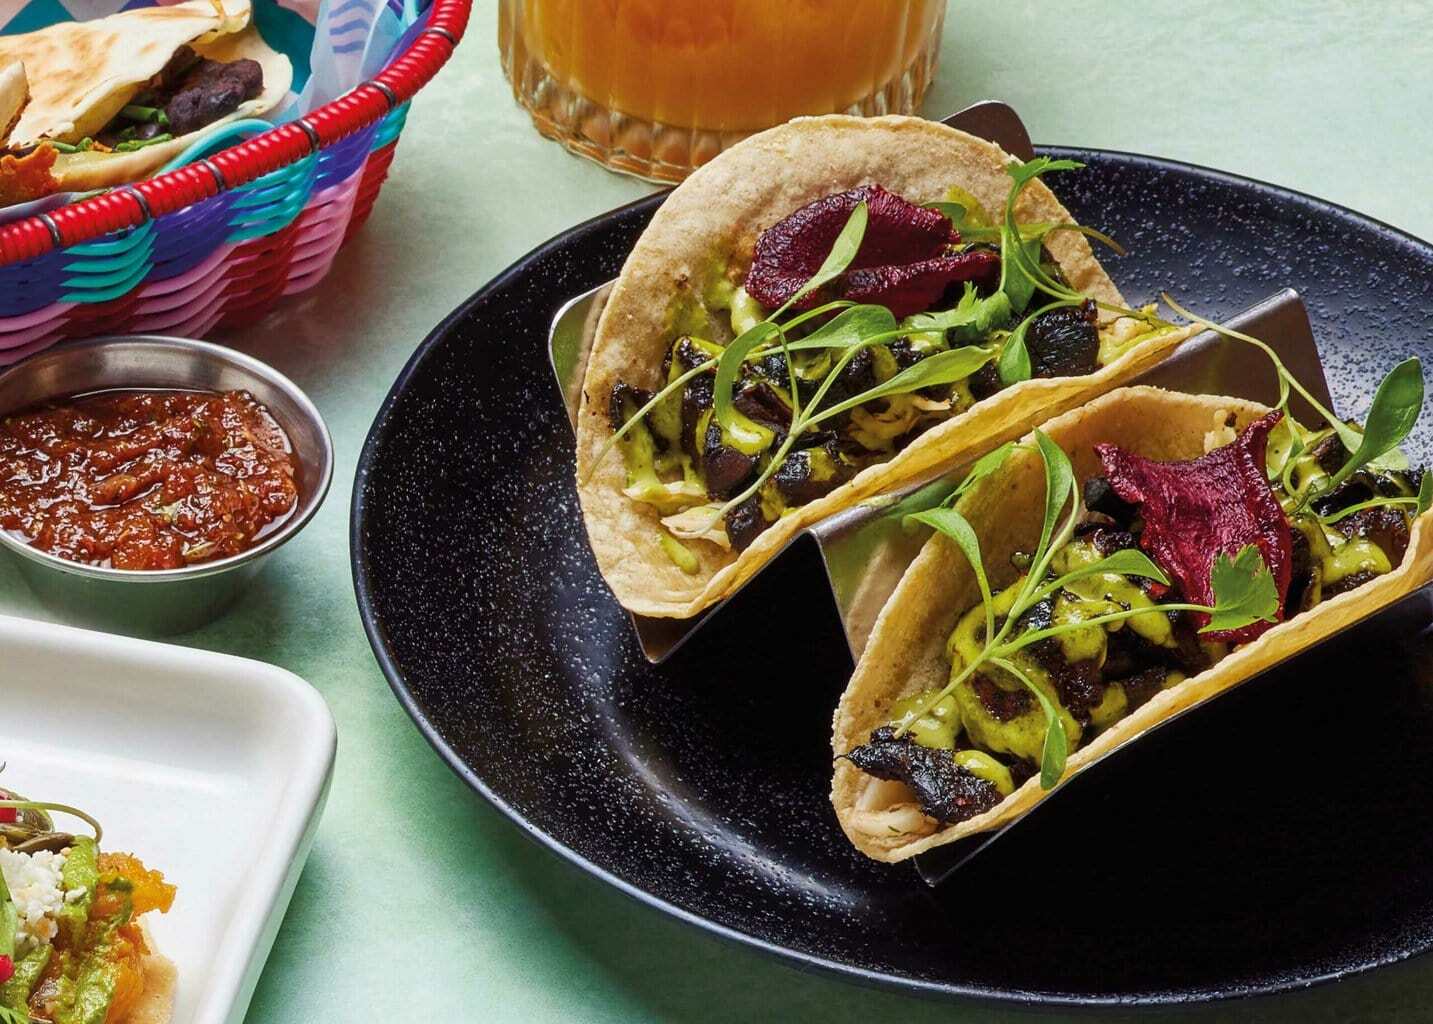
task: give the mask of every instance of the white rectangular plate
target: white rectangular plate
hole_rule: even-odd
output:
[[[0,761],[8,762],[0,783],[29,797],[77,805],[99,819],[105,830],[103,849],[133,852],[179,887],[172,911],[147,917],[159,951],[177,963],[179,975],[174,1024],[239,1024],[307,855],[331,776],[336,746],[335,724],[323,698],[299,677],[270,665],[235,657],[0,616]]]

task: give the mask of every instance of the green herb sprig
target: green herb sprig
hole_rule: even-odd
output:
[[[1276,621],[1279,603],[1276,584],[1256,547],[1249,545],[1230,558],[1219,554],[1210,575],[1215,604],[1174,603],[1110,613],[1046,628],[1015,633],[1018,621],[1034,606],[1080,578],[1107,573],[1147,578],[1167,586],[1171,581],[1143,552],[1126,548],[1052,579],[1047,579],[1054,554],[1070,540],[1084,510],[1069,456],[1042,431],[1034,432],[1045,475],[1045,504],[1040,538],[1018,592],[1000,627],[996,629],[993,597],[976,530],[954,505],[975,483],[999,470],[1016,446],[1009,443],[977,462],[944,505],[908,517],[940,532],[956,544],[971,566],[979,588],[986,618],[985,645],[979,654],[962,666],[947,685],[906,719],[911,723],[929,712],[984,665],[1000,669],[1018,680],[1035,696],[1045,716],[1046,726],[1041,756],[1041,785],[1052,789],[1063,775],[1070,745],[1056,705],[1012,660],[1015,654],[1032,644],[1080,629],[1125,621],[1136,616],[1182,610],[1209,614],[1212,618],[1201,633],[1238,629],[1259,621]]]
[[[784,442],[768,455],[754,483],[718,508],[703,528],[673,530],[678,537],[702,537],[732,509],[754,496],[779,469],[800,436],[824,422],[868,402],[963,380],[995,358],[1003,384],[1029,379],[1033,368],[1023,339],[1035,317],[1054,308],[1085,302],[1085,296],[1054,281],[1039,265],[1042,242],[1053,231],[1078,230],[1122,251],[1116,242],[1101,233],[1072,224],[1017,224],[1014,213],[1020,191],[1045,172],[1079,168],[1079,163],[1041,158],[1006,166],[1012,181],[1000,227],[985,226],[986,217],[958,203],[932,204],[966,232],[974,218],[983,224],[974,229],[996,231],[1001,242],[1002,262],[1000,289],[983,299],[969,283],[953,309],[914,315],[899,325],[887,307],[835,300],[784,321],[780,319],[792,306],[842,274],[858,253],[869,215],[864,203],[857,204],[818,271],[782,306],[730,342],[719,356],[705,361],[671,380],[612,433],[586,472],[585,481],[635,425],[700,374],[716,370],[713,386],[713,417],[738,447],[759,448],[764,431],[735,408],[735,395],[745,364],[781,351],[787,364],[792,412]],[[932,355],[872,388],[829,407],[822,407],[831,387],[862,350],[916,334],[939,331],[957,339],[983,340],[1026,307],[1036,291],[1052,291],[1056,300],[1025,316],[1002,345],[971,344]],[[840,353],[805,409],[797,392],[792,353],[818,349]],[[837,313],[808,336],[792,341],[789,333],[812,318]],[[1150,314],[1102,303],[1101,308],[1167,327],[1171,325]]]
[[[35,810],[52,811],[72,816],[83,821],[92,828],[95,834],[94,838],[97,843],[102,839],[103,833],[102,827],[98,821],[86,812],[72,806],[58,803],[15,799],[0,799],[0,808],[22,810]]]
[[[1290,515],[1297,515],[1312,501],[1335,490],[1361,469],[1389,459],[1408,436],[1424,405],[1425,387],[1419,358],[1411,357],[1399,363],[1381,381],[1361,429],[1340,419],[1313,396],[1289,370],[1271,347],[1258,338],[1213,322],[1190,311],[1176,301],[1167,292],[1162,294],[1163,301],[1180,316],[1226,337],[1255,346],[1269,358],[1278,376],[1279,398],[1276,407],[1292,420],[1288,405],[1291,392],[1297,392],[1337,434],[1349,454],[1343,465],[1316,488],[1311,487],[1302,496]],[[1428,508],[1421,491],[1418,498],[1383,498],[1363,503],[1359,507],[1387,504],[1414,504],[1420,514]],[[1294,459],[1304,448],[1299,440],[1285,465],[1282,482],[1289,493],[1293,490],[1289,477]],[[1347,509],[1324,521],[1333,522],[1356,509]]]

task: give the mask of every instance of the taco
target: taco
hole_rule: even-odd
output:
[[[1426,511],[1433,496],[1433,477],[1410,471],[1396,448],[1423,404],[1421,369],[1410,359],[1385,380],[1363,430],[1344,423],[1309,431],[1281,411],[1230,398],[1185,395],[1147,387],[1118,389],[979,460],[950,503],[916,516],[935,530],[885,606],[835,714],[833,801],[842,829],[863,854],[891,863],[972,834],[998,828],[1029,811],[1050,789],[1132,739],[1404,596],[1433,578],[1433,535]]]
[[[64,23],[24,35],[0,36],[0,121],[8,110],[12,125],[4,137],[0,171],[0,203],[11,204],[58,192],[88,191],[142,179],[219,125],[272,110],[289,91],[293,70],[287,58],[268,47],[252,24],[249,0],[191,0],[181,4],[134,9],[93,21]]]
[[[983,450],[1133,376],[1170,352],[1187,332],[1130,308],[1093,255],[1084,233],[1039,177],[1078,164],[1042,159],[1022,164],[988,141],[916,117],[802,118],[752,137],[700,168],[667,198],[629,255],[599,322],[583,384],[577,431],[577,489],[598,566],[622,605],[645,616],[689,618],[737,589],[802,528],[870,495],[930,472],[938,463]]]
[[[0,789],[0,1024],[29,1024],[30,1020],[70,1024],[165,1024],[171,1019],[177,976],[174,964],[154,951],[142,915],[169,910],[177,890],[131,854],[101,851],[99,823],[71,807],[26,800]],[[50,811],[81,817],[95,832],[94,838],[57,830]]]

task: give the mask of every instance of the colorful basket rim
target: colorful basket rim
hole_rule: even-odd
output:
[[[203,159],[143,181],[118,187],[108,192],[0,227],[0,267],[25,261],[145,223],[218,194],[239,187],[273,171],[303,159],[337,141],[373,124],[413,97],[449,59],[467,28],[473,0],[434,0],[426,15],[427,23],[402,53],[396,55],[378,75],[300,118],[285,123]]]

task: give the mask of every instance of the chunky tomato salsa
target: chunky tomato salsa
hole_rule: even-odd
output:
[[[130,570],[172,569],[239,554],[284,522],[297,506],[296,467],[288,438],[266,409],[246,391],[115,390],[74,397],[6,416],[0,422],[0,527],[25,539],[33,547],[72,561]]]

